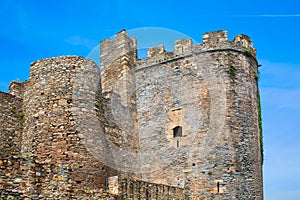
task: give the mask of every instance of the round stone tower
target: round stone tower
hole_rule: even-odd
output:
[[[37,61],[31,64],[30,78],[25,84],[25,88],[23,96],[23,107],[25,116],[22,144],[22,154],[34,159],[36,163],[40,163],[41,169],[37,173],[42,184],[49,184],[48,186],[44,185],[35,184],[35,187],[40,187],[40,193],[46,195],[53,190],[61,191],[57,197],[67,197],[63,194],[77,188],[105,188],[106,181],[108,170],[106,166],[101,163],[109,156],[105,142],[98,138],[103,138],[103,133],[100,125],[99,116],[99,111],[97,103],[100,91],[100,71],[97,65],[93,61],[75,56],[61,56],[63,57],[51,58]],[[97,140],[97,146],[93,143]]]

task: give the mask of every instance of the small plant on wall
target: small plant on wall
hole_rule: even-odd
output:
[[[234,66],[230,66],[229,69],[230,77],[233,79],[235,76],[235,74],[237,70]]]

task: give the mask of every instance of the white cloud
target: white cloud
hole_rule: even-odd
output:
[[[274,15],[266,14],[264,15],[257,15],[257,17],[300,17],[300,14],[280,14]]]
[[[238,17],[271,17],[275,18],[284,17],[300,17],[300,14],[259,14],[255,15],[238,15]]]

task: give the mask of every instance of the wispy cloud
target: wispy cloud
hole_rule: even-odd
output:
[[[300,14],[259,14],[255,15],[237,15],[237,17],[270,17],[274,18],[287,17],[300,17]]]

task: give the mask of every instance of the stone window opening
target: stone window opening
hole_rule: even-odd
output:
[[[179,138],[182,137],[182,127],[180,126],[176,126],[178,127],[173,128],[173,138],[177,138],[176,143],[177,148],[181,147],[180,146],[180,143]]]
[[[219,194],[220,190],[220,182],[217,182],[217,191]]]
[[[178,127],[173,128],[173,136],[174,138],[178,137],[182,137],[182,127],[180,126],[176,126]]]

